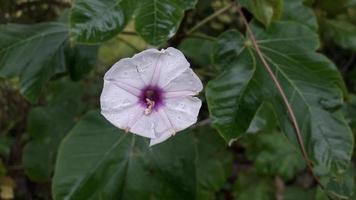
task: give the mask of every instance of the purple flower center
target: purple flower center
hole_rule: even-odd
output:
[[[163,104],[164,94],[163,90],[157,86],[149,86],[151,85],[144,87],[141,92],[139,100],[140,104],[146,108],[150,107],[151,106],[153,110],[155,110],[157,111],[159,107]],[[151,103],[154,102],[153,104]]]

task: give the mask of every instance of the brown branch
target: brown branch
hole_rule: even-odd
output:
[[[190,35],[191,34],[200,28],[204,25],[209,22],[213,19],[220,15],[232,7],[232,3],[229,3],[229,4],[222,8],[216,11],[212,14],[205,18],[201,21],[198,23],[193,27],[186,32],[186,35]]]
[[[256,39],[243,12],[240,6],[238,4],[238,11],[246,28],[247,33],[258,56],[262,62],[264,67],[267,71],[269,75],[272,79],[277,89],[281,96],[286,107],[291,121],[294,129],[295,134],[301,150],[302,154],[307,166],[309,171],[314,178],[320,186],[320,187],[324,187],[320,184],[320,181],[318,177],[314,174],[311,160],[310,159],[305,148],[301,132],[293,110],[285,93],[283,88],[279,82],[276,76],[273,72],[271,68],[265,58],[256,41]]]

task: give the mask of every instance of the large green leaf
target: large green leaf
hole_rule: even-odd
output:
[[[70,19],[71,29],[71,33],[78,42],[89,43],[97,43],[105,41],[113,37],[121,31],[122,31],[130,19],[134,11],[135,7],[135,0],[75,0],[71,13]]]
[[[278,19],[282,16],[283,10],[283,0],[240,0],[238,1],[242,6],[247,8],[254,16],[258,21],[262,23],[266,26],[268,27],[270,23],[271,23],[273,19]]]
[[[80,84],[76,84],[71,82],[61,82],[54,85],[56,87],[51,87],[53,93],[48,105],[46,106],[34,108],[30,113],[28,119],[28,131],[32,140],[25,145],[23,153],[23,164],[26,174],[34,181],[41,182],[48,181],[52,174],[57,151],[59,144],[62,139],[73,126],[76,118],[84,106],[81,99],[83,88]]]
[[[98,111],[92,111],[80,121],[63,141],[60,147],[53,183],[53,193],[54,199],[66,200],[115,199],[128,199],[133,200],[140,199],[195,199],[199,197],[200,189],[216,190],[216,186],[225,181],[226,177],[221,170],[221,165],[217,164],[214,160],[220,157],[217,151],[223,149],[215,147],[214,143],[223,145],[219,139],[208,146],[204,138],[200,141],[199,137],[193,137],[193,132],[186,132],[180,133],[165,143],[150,147],[147,140],[132,134],[127,134],[113,126],[102,117]],[[215,133],[210,130],[195,134],[206,136]],[[206,166],[201,166],[204,162]]]
[[[139,8],[137,14],[135,18],[135,26],[138,33],[143,37],[145,41],[153,45],[159,45],[163,43],[170,38],[173,37],[176,32],[183,17],[184,10],[192,7],[197,1],[181,0],[141,0]]]
[[[30,101],[35,101],[42,87],[55,72],[63,72],[65,69],[63,48],[68,36],[68,32],[67,25],[62,23],[42,23],[44,24],[30,25],[22,25],[10,24],[0,26],[0,77],[20,76],[21,82],[21,91]]]
[[[257,42],[265,58],[271,67],[277,78],[279,83],[283,88],[290,103],[297,120],[307,152],[313,163],[315,173],[320,176],[335,177],[343,173],[349,164],[353,148],[353,139],[351,131],[338,109],[343,104],[343,97],[342,93],[345,89],[342,79],[335,66],[324,56],[315,52],[319,44],[317,36],[313,31],[305,26],[289,22],[275,22],[266,30],[253,23],[251,28],[257,38]],[[219,41],[227,41],[226,43],[218,42],[219,50],[225,46],[229,47],[234,41],[228,42],[227,38],[234,38],[240,44],[245,44],[242,51],[239,44],[229,57],[237,61],[231,63],[221,75],[208,84],[206,94],[210,112],[215,126],[226,141],[243,136],[254,118],[256,112],[264,101],[272,103],[282,130],[287,136],[291,142],[298,146],[296,140],[293,127],[290,121],[283,102],[279,93],[248,40],[235,31],[229,31],[220,36]]]

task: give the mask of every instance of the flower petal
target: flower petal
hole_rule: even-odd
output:
[[[137,118],[137,119],[130,129],[130,133],[131,132],[135,134],[150,138],[155,138],[159,137],[165,132],[169,131],[172,128],[166,123],[165,123],[161,117],[158,112],[152,112],[151,114],[147,115],[142,114],[141,116]]]
[[[187,69],[188,69],[190,65],[188,61],[186,59],[182,52],[177,49],[170,47],[165,50],[160,51],[164,54],[160,57],[160,62],[159,69],[160,73],[159,77],[155,80],[153,84],[156,84],[162,87],[166,86],[170,81],[174,79],[181,74]]]
[[[128,85],[130,87],[138,89],[142,88],[145,84],[143,80],[137,70],[135,63],[132,62],[128,57],[117,62],[105,73],[104,80],[116,82],[122,84]]]
[[[172,133],[168,131],[166,131],[166,132],[161,135],[161,136],[157,138],[152,138],[150,141],[150,145],[148,146],[152,146],[162,142],[168,139],[172,136]]]
[[[151,85],[151,84],[156,68],[160,67],[160,63],[159,62],[162,55],[162,52],[157,50],[158,49],[147,49],[135,55],[129,60],[133,63],[134,63],[137,75],[142,79],[146,86],[147,85]]]
[[[190,126],[196,122],[197,120],[197,116],[198,116],[201,105],[202,104],[200,99],[195,97],[187,96],[189,97],[171,98],[166,100],[164,109],[165,112],[174,129],[178,131],[182,130]]]
[[[184,97],[180,98],[169,99],[166,103],[166,107],[162,109],[164,114],[166,114],[169,121],[174,130],[170,130],[166,131],[158,137],[150,139],[150,146],[160,143],[164,141],[173,136],[176,131],[182,130],[190,126],[196,122],[197,118],[201,105],[201,100],[195,97]]]
[[[185,71],[174,79],[169,82],[164,89],[166,91],[166,95],[164,95],[168,98],[172,97],[181,96],[195,95],[199,93],[203,88],[202,82],[200,80],[197,76],[193,71],[192,69],[188,68]]]
[[[125,129],[127,128],[131,120],[134,119],[139,111],[142,113],[143,109],[138,103],[138,97],[119,87],[113,82],[104,80],[104,85],[100,99],[101,108],[101,112],[104,117],[118,128]]]

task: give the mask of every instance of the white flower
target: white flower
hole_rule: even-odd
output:
[[[203,88],[201,81],[189,66],[190,65],[184,56],[179,50],[170,47],[164,50],[149,49],[135,55],[131,58],[125,58],[114,64],[109,71],[106,72],[104,79],[104,85],[100,100],[101,102],[101,113],[105,118],[117,127],[141,136],[151,138],[150,145],[154,145],[164,141],[173,135],[178,131],[185,129],[195,123],[201,106],[201,100],[193,96],[198,94]]]

